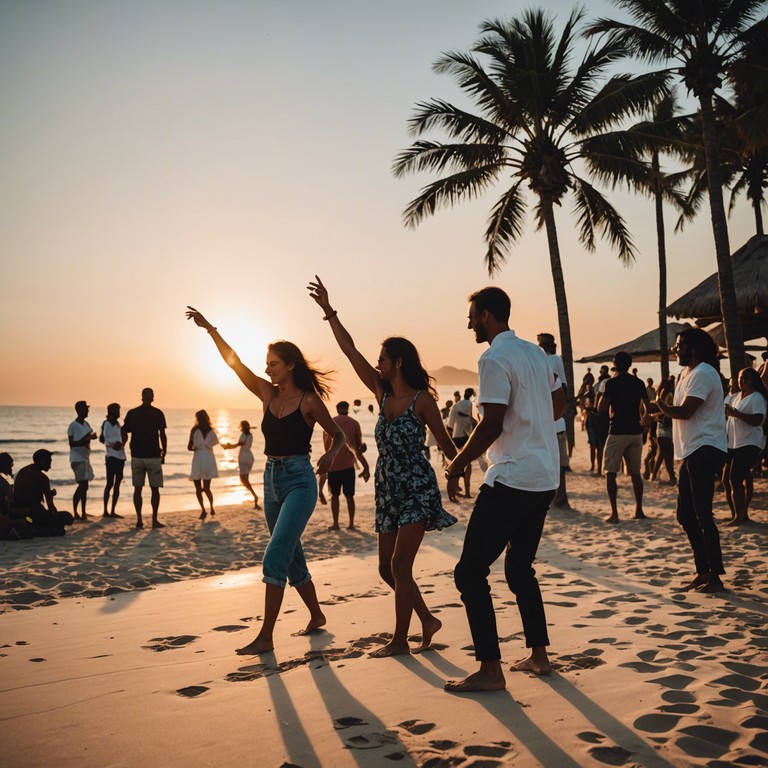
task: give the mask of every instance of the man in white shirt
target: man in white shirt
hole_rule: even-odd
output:
[[[446,683],[446,691],[461,693],[505,689],[494,607],[487,578],[491,566],[506,549],[505,574],[510,590],[515,594],[531,656],[515,664],[511,671],[527,671],[542,675],[551,671],[545,647],[549,644],[544,607],[533,565],[547,512],[559,482],[559,455],[553,419],[561,417],[566,403],[564,392],[550,370],[544,352],[535,345],[518,338],[508,325],[510,298],[499,288],[489,287],[470,295],[469,325],[478,343],[489,342],[490,348],[479,358],[479,407],[483,416],[466,444],[446,468],[450,495],[455,494],[465,466],[487,450],[490,463],[468,524],[462,554],[455,570],[455,581],[465,607],[480,669],[463,680]]]
[[[78,401],[75,405],[77,417],[69,426],[67,432],[70,449],[70,461],[77,485],[73,498],[73,510],[74,518],[87,521],[86,505],[89,482],[95,477],[89,459],[91,449],[89,443],[97,437],[86,420],[89,412],[89,405],[84,401]],[[78,504],[81,504],[81,516],[78,516]]]
[[[673,405],[668,405],[659,399],[656,404],[660,411],[672,419],[675,458],[682,461],[678,477],[677,520],[686,532],[693,552],[696,575],[691,581],[683,585],[683,589],[709,593],[721,592],[725,589],[720,577],[724,570],[719,534],[712,512],[715,479],[719,474],[727,458],[726,426],[722,382],[717,369],[718,346],[706,332],[698,328],[687,328],[679,334],[674,348],[680,365],[686,366],[680,375],[675,389]]]

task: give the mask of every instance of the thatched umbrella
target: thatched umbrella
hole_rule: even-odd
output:
[[[733,254],[732,259],[737,302],[745,341],[768,336],[768,235],[755,235],[745,245]],[[694,318],[697,326],[704,327],[721,321],[717,272],[716,272],[666,308],[668,316],[678,318]]]
[[[660,360],[659,337],[659,329],[655,328],[633,340],[590,356],[583,357],[575,362],[580,363],[594,362],[598,363],[611,362],[618,351],[627,351],[632,357],[633,363],[642,362],[652,362]],[[687,323],[668,322],[667,326],[669,339],[673,339],[684,329],[691,326]]]

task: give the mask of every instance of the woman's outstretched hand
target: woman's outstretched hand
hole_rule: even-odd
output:
[[[215,328],[198,310],[188,305],[187,308],[186,315],[187,319],[193,320],[196,325],[203,328],[209,332]]]
[[[318,276],[315,274],[315,282],[310,282],[307,287],[311,297],[324,311],[326,315],[332,311],[329,301],[327,290]]]

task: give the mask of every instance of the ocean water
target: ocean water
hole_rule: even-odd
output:
[[[49,475],[53,487],[57,489],[57,504],[62,509],[71,509],[71,498],[75,485],[69,461],[69,449],[66,431],[75,416],[73,407],[0,406],[0,452],[8,452],[14,457],[15,471],[31,462],[31,455],[39,448],[45,448],[55,453]],[[168,452],[164,468],[164,487],[162,493],[161,510],[197,509],[193,485],[189,478],[192,454],[187,448],[189,432],[194,422],[194,409],[163,408],[167,422]],[[254,408],[249,410],[219,408],[207,409],[220,443],[235,443],[239,435],[239,422],[244,419],[251,422],[255,462],[250,479],[259,496],[263,498],[262,478],[265,462],[263,437],[259,427],[262,416],[261,404],[254,397]],[[250,495],[240,486],[237,461],[238,449],[226,450],[218,446],[214,449],[220,477],[211,482],[217,505],[249,503]],[[363,398],[361,408],[350,408],[350,414],[360,422],[364,441],[368,447],[366,457],[373,471],[377,455],[373,433],[379,409],[372,397]],[[91,462],[96,476],[89,489],[88,511],[92,514],[100,514],[102,493],[105,481],[104,446],[95,440],[92,444]],[[128,461],[118,511],[127,514],[132,514],[130,467]],[[106,415],[106,406],[92,406],[88,421],[97,434]],[[439,404],[443,406],[455,390],[464,391],[465,385],[446,385],[437,386]],[[651,377],[658,381],[658,364],[642,363],[637,366],[640,378]],[[323,453],[322,430],[316,426],[312,440],[312,456],[316,459]],[[373,479],[364,484],[359,478],[356,484],[356,495],[363,496],[373,495]],[[587,365],[577,364],[573,370],[578,385],[587,369]],[[434,449],[431,456],[432,465],[438,470],[441,460]],[[338,398],[331,395],[329,410],[333,416]],[[591,365],[593,373],[597,374],[600,365]],[[679,370],[673,363],[672,372],[676,374]],[[123,405],[123,413],[133,406]],[[374,414],[367,409],[373,404]],[[148,489],[144,495],[148,502]],[[578,428],[576,438],[580,439]]]

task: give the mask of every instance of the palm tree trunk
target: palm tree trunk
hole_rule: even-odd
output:
[[[728,232],[722,191],[716,123],[711,96],[701,95],[700,100],[703,139],[706,162],[711,218],[716,252],[721,314],[731,374],[731,380],[734,386],[740,370],[744,367],[745,357],[743,333],[740,321],[735,289]]]
[[[659,268],[659,308],[658,312],[661,382],[667,381],[669,374],[669,345],[667,331],[666,309],[667,301],[667,276],[665,230],[662,195],[657,183],[654,195],[657,235],[657,244]],[[654,152],[652,158],[652,167],[655,174],[660,174],[660,166],[658,153]]]
[[[575,408],[573,404],[573,397],[576,390],[574,383],[572,343],[566,293],[555,220],[552,204],[542,201],[547,236],[550,256],[551,268],[555,293],[561,349],[561,353],[566,375],[568,390],[568,406],[565,414],[566,428],[566,434],[569,445],[574,445],[574,428]]]
[[[756,234],[761,236],[764,235],[763,221],[762,217],[761,204],[762,200],[757,200],[753,202],[755,218],[755,222]]]

